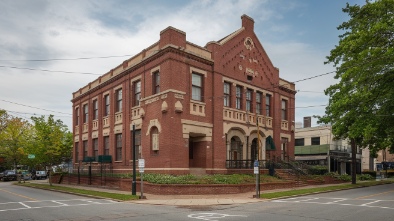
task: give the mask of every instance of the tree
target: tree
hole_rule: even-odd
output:
[[[63,124],[62,120],[55,120],[53,115],[50,115],[46,121],[45,116],[37,117],[32,117],[34,124],[34,141],[31,147],[36,155],[37,163],[41,164],[42,166],[46,166],[50,167],[56,164],[60,163],[66,158],[70,158],[72,149],[72,134],[68,131],[67,126]]]
[[[28,143],[27,136],[31,130],[31,126],[28,122],[16,117],[11,117],[7,119],[6,125],[0,134],[0,151],[1,155],[5,158],[5,160],[8,164],[12,163],[14,170],[20,162],[24,160],[27,156],[25,152],[25,149]],[[11,165],[7,165],[10,167]]]
[[[388,147],[394,150],[394,89],[393,85],[394,79],[394,0],[381,0],[371,1],[367,0],[365,5],[361,6],[357,5],[352,6],[348,4],[342,10],[350,16],[349,21],[343,23],[337,28],[345,32],[339,36],[339,44],[331,51],[326,63],[333,63],[336,68],[336,74],[335,79],[340,79],[339,83],[332,85],[325,90],[325,94],[329,96],[329,102],[324,115],[319,122],[332,123],[332,132],[336,138],[347,138],[351,140],[352,148],[355,153],[355,146],[369,147],[372,153]],[[355,183],[355,170],[353,183]]]
[[[0,108],[0,133],[1,135],[2,131],[4,131],[7,126],[9,118],[9,116],[5,110],[1,110]]]

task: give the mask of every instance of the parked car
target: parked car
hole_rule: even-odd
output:
[[[46,179],[47,177],[46,171],[34,171],[36,172],[32,174],[32,179],[35,180],[42,179]]]
[[[5,171],[0,175],[0,179],[3,181],[13,181],[17,180],[17,176],[15,172],[16,171],[11,170],[7,170]]]
[[[21,173],[23,180],[30,180],[31,179],[32,175],[30,172],[26,171],[22,171]]]

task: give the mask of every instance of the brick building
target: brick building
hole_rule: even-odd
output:
[[[254,20],[243,14],[241,28],[218,41],[208,42],[204,48],[187,41],[185,32],[169,27],[160,32],[160,40],[84,87],[73,93],[74,162],[76,167],[87,157],[112,156],[110,164],[115,172],[132,172],[132,158],[133,135],[135,133],[136,159],[145,158],[145,172],[187,174],[197,170],[204,173],[229,173],[237,169],[253,168],[252,162],[258,158],[262,163],[267,160],[294,159],[294,120],[295,88],[294,84],[279,78],[279,70],[272,63],[254,32]]]

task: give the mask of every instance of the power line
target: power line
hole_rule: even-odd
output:
[[[1,99],[0,100],[1,101],[14,104],[18,105],[32,108],[42,110],[51,112],[64,114],[71,115],[73,114],[61,112],[55,111],[50,110],[36,107],[31,106],[18,103],[5,100]]]
[[[310,93],[323,93],[325,92],[317,91],[307,91],[297,90],[297,92],[301,92]]]
[[[328,106],[326,105],[312,105],[314,106],[310,106],[298,107],[294,107],[297,108],[306,108],[317,107]]]
[[[103,74],[98,74],[86,72],[78,72],[62,71],[52,70],[42,69],[38,69],[22,67],[10,66],[6,66],[0,65],[0,67],[5,68],[20,69],[33,71],[37,71],[52,72],[64,73],[73,74],[77,74],[94,75],[101,75]]]
[[[3,109],[4,110],[5,110],[10,113],[21,114],[25,114],[34,116],[36,115],[38,115],[51,116],[47,114],[42,114],[32,113],[24,112],[14,111]],[[54,115],[52,116],[59,117],[73,117],[71,116],[66,116],[62,115],[64,116]]]
[[[306,78],[292,82],[294,83],[308,80],[319,77],[334,73],[336,73],[336,71],[333,71],[329,72],[322,74],[314,76],[307,78]]]
[[[126,57],[135,56],[133,55],[116,55],[112,56],[108,56],[94,57],[89,57],[71,58],[63,58],[45,59],[29,59],[11,60],[0,60],[0,61],[13,62],[17,61],[32,62],[38,62],[55,61],[66,61],[81,60],[98,59],[116,58],[121,57]]]

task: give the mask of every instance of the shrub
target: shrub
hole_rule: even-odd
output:
[[[365,180],[374,180],[375,179],[372,175],[368,174],[362,174],[358,176],[358,179],[362,181]]]
[[[376,177],[376,171],[363,171],[362,174],[368,174],[372,176],[372,177]]]
[[[328,173],[328,169],[327,166],[312,166],[308,168],[308,173],[311,175],[323,175],[327,173]]]
[[[330,172],[332,173],[328,173],[325,175],[328,175],[338,180],[345,181],[351,181],[351,176],[346,174],[341,175],[334,173]]]

